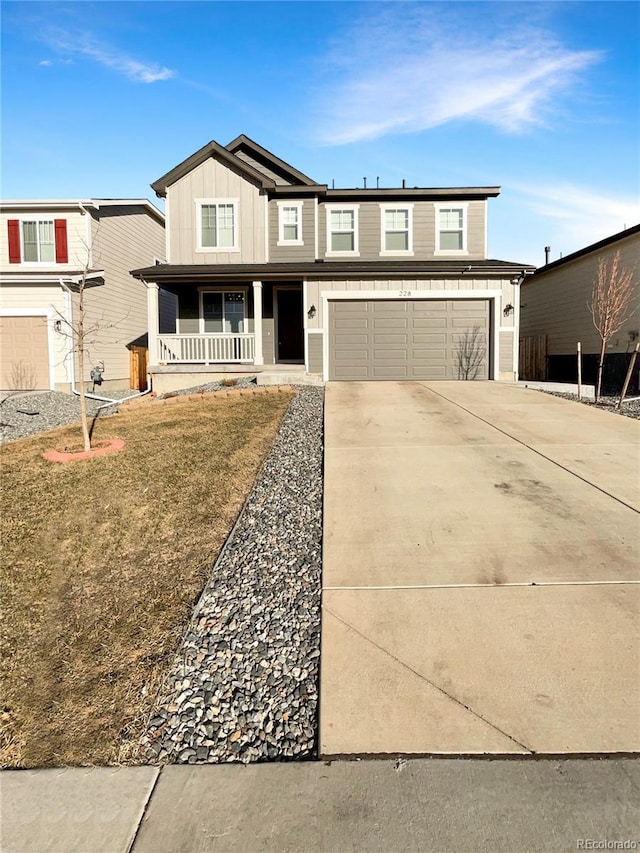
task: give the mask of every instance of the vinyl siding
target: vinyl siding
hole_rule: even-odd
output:
[[[499,371],[503,379],[506,378],[505,374],[512,374],[514,363],[514,344],[515,336],[514,332],[506,331],[499,332]]]
[[[148,332],[146,285],[130,275],[129,270],[152,265],[155,257],[162,257],[164,250],[164,228],[155,218],[144,212],[144,208],[129,205],[105,207],[92,215],[94,265],[105,270],[105,285],[86,290],[86,326],[96,325],[97,329],[90,342],[88,362],[85,372],[85,380],[89,379],[89,371],[99,361],[105,361],[104,380],[129,386],[129,352],[126,346]]]
[[[176,264],[266,263],[266,230],[265,200],[255,185],[211,157],[170,187],[167,196],[167,207],[170,211],[169,262]],[[197,216],[196,199],[238,199],[238,249],[231,251],[198,251]]]
[[[17,272],[32,268],[34,272],[43,273],[48,271],[63,272],[80,270],[87,264],[88,256],[87,245],[88,241],[86,216],[76,207],[74,210],[34,211],[3,210],[0,214],[0,269],[6,272]],[[24,220],[49,220],[64,219],[67,223],[68,260],[66,264],[51,263],[9,264],[8,245],[8,221],[13,219]]]
[[[270,200],[269,205],[269,261],[274,262],[298,262],[313,261],[315,257],[315,211],[316,203],[315,199],[304,199],[302,210],[302,232],[303,246],[278,246],[279,228],[279,208],[277,200]]]
[[[636,312],[612,338],[607,352],[626,352],[631,350],[629,332],[637,333],[640,328],[640,234],[634,234],[609,246],[552,270],[539,279],[534,276],[523,285],[521,296],[521,317],[520,336],[548,335],[548,355],[567,355],[575,353],[577,342],[581,341],[583,353],[597,353],[600,347],[600,339],[594,327],[588,306],[594,281],[597,277],[599,258],[604,256],[609,262],[619,248],[621,265],[635,269],[635,298]]]
[[[323,333],[315,332],[317,333],[307,333],[308,373],[323,373]]]
[[[324,324],[322,294],[338,291],[354,292],[376,290],[382,291],[401,290],[409,293],[433,290],[448,290],[454,295],[456,290],[502,290],[500,312],[502,317],[502,307],[508,304],[515,304],[515,288],[509,279],[469,278],[462,277],[454,279],[437,278],[402,280],[319,280],[307,279],[307,304],[313,304],[318,308],[314,318],[309,318],[307,322],[308,327],[314,329],[322,329]],[[508,319],[503,317],[505,326],[509,324]]]
[[[413,257],[424,259],[443,258],[448,256],[444,253],[439,253],[436,257],[436,205],[431,202],[414,202],[413,207]],[[360,203],[358,208],[359,222],[359,244],[358,251],[360,260],[376,260],[380,258],[381,246],[381,220],[382,210],[378,201]],[[462,255],[453,252],[451,257],[460,257],[472,259],[481,259],[485,257],[485,228],[486,206],[485,201],[471,201],[467,204],[467,252]],[[322,203],[319,209],[319,255],[324,258],[327,254],[327,204]],[[403,207],[403,201],[383,203],[388,207]],[[331,202],[329,206],[340,207],[340,203]],[[407,257],[400,253],[397,257]],[[452,201],[451,206],[455,207],[456,203]],[[345,202],[345,207],[349,207],[349,203]],[[385,257],[391,256],[385,253]]]
[[[47,313],[53,349],[54,380],[56,385],[68,382],[66,355],[67,351],[67,337],[63,334],[52,331],[55,319],[66,318],[66,306],[64,293],[59,285],[25,285],[0,285],[0,335],[2,331],[2,311],[10,311],[14,316],[19,310],[32,311],[43,311]]]

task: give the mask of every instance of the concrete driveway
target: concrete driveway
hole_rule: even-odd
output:
[[[325,493],[320,738],[322,755],[402,753],[605,753],[640,751],[640,422],[523,388],[495,383],[372,382],[327,384],[325,421]]]

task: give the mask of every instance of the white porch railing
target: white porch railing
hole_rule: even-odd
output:
[[[158,354],[160,363],[253,363],[255,354],[255,340],[253,334],[216,333],[207,334],[181,334],[159,335],[158,340]]]

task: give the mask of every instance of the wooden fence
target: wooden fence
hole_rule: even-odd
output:
[[[541,335],[537,336],[527,336],[519,339],[519,377],[521,380],[538,381],[547,379],[547,335]]]
[[[148,348],[139,346],[130,346],[130,388],[137,390],[145,390],[147,386]]]

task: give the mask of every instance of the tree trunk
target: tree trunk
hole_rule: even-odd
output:
[[[595,399],[596,405],[600,399],[602,382],[603,366],[605,355],[606,345],[606,341],[603,337],[601,348],[598,366],[597,382],[596,384]]]
[[[82,430],[84,450],[87,451],[91,449],[91,442],[88,425],[86,406],[84,375],[84,282],[80,285],[79,300],[79,312],[77,341],[78,349],[78,361],[80,385],[80,401]]]

